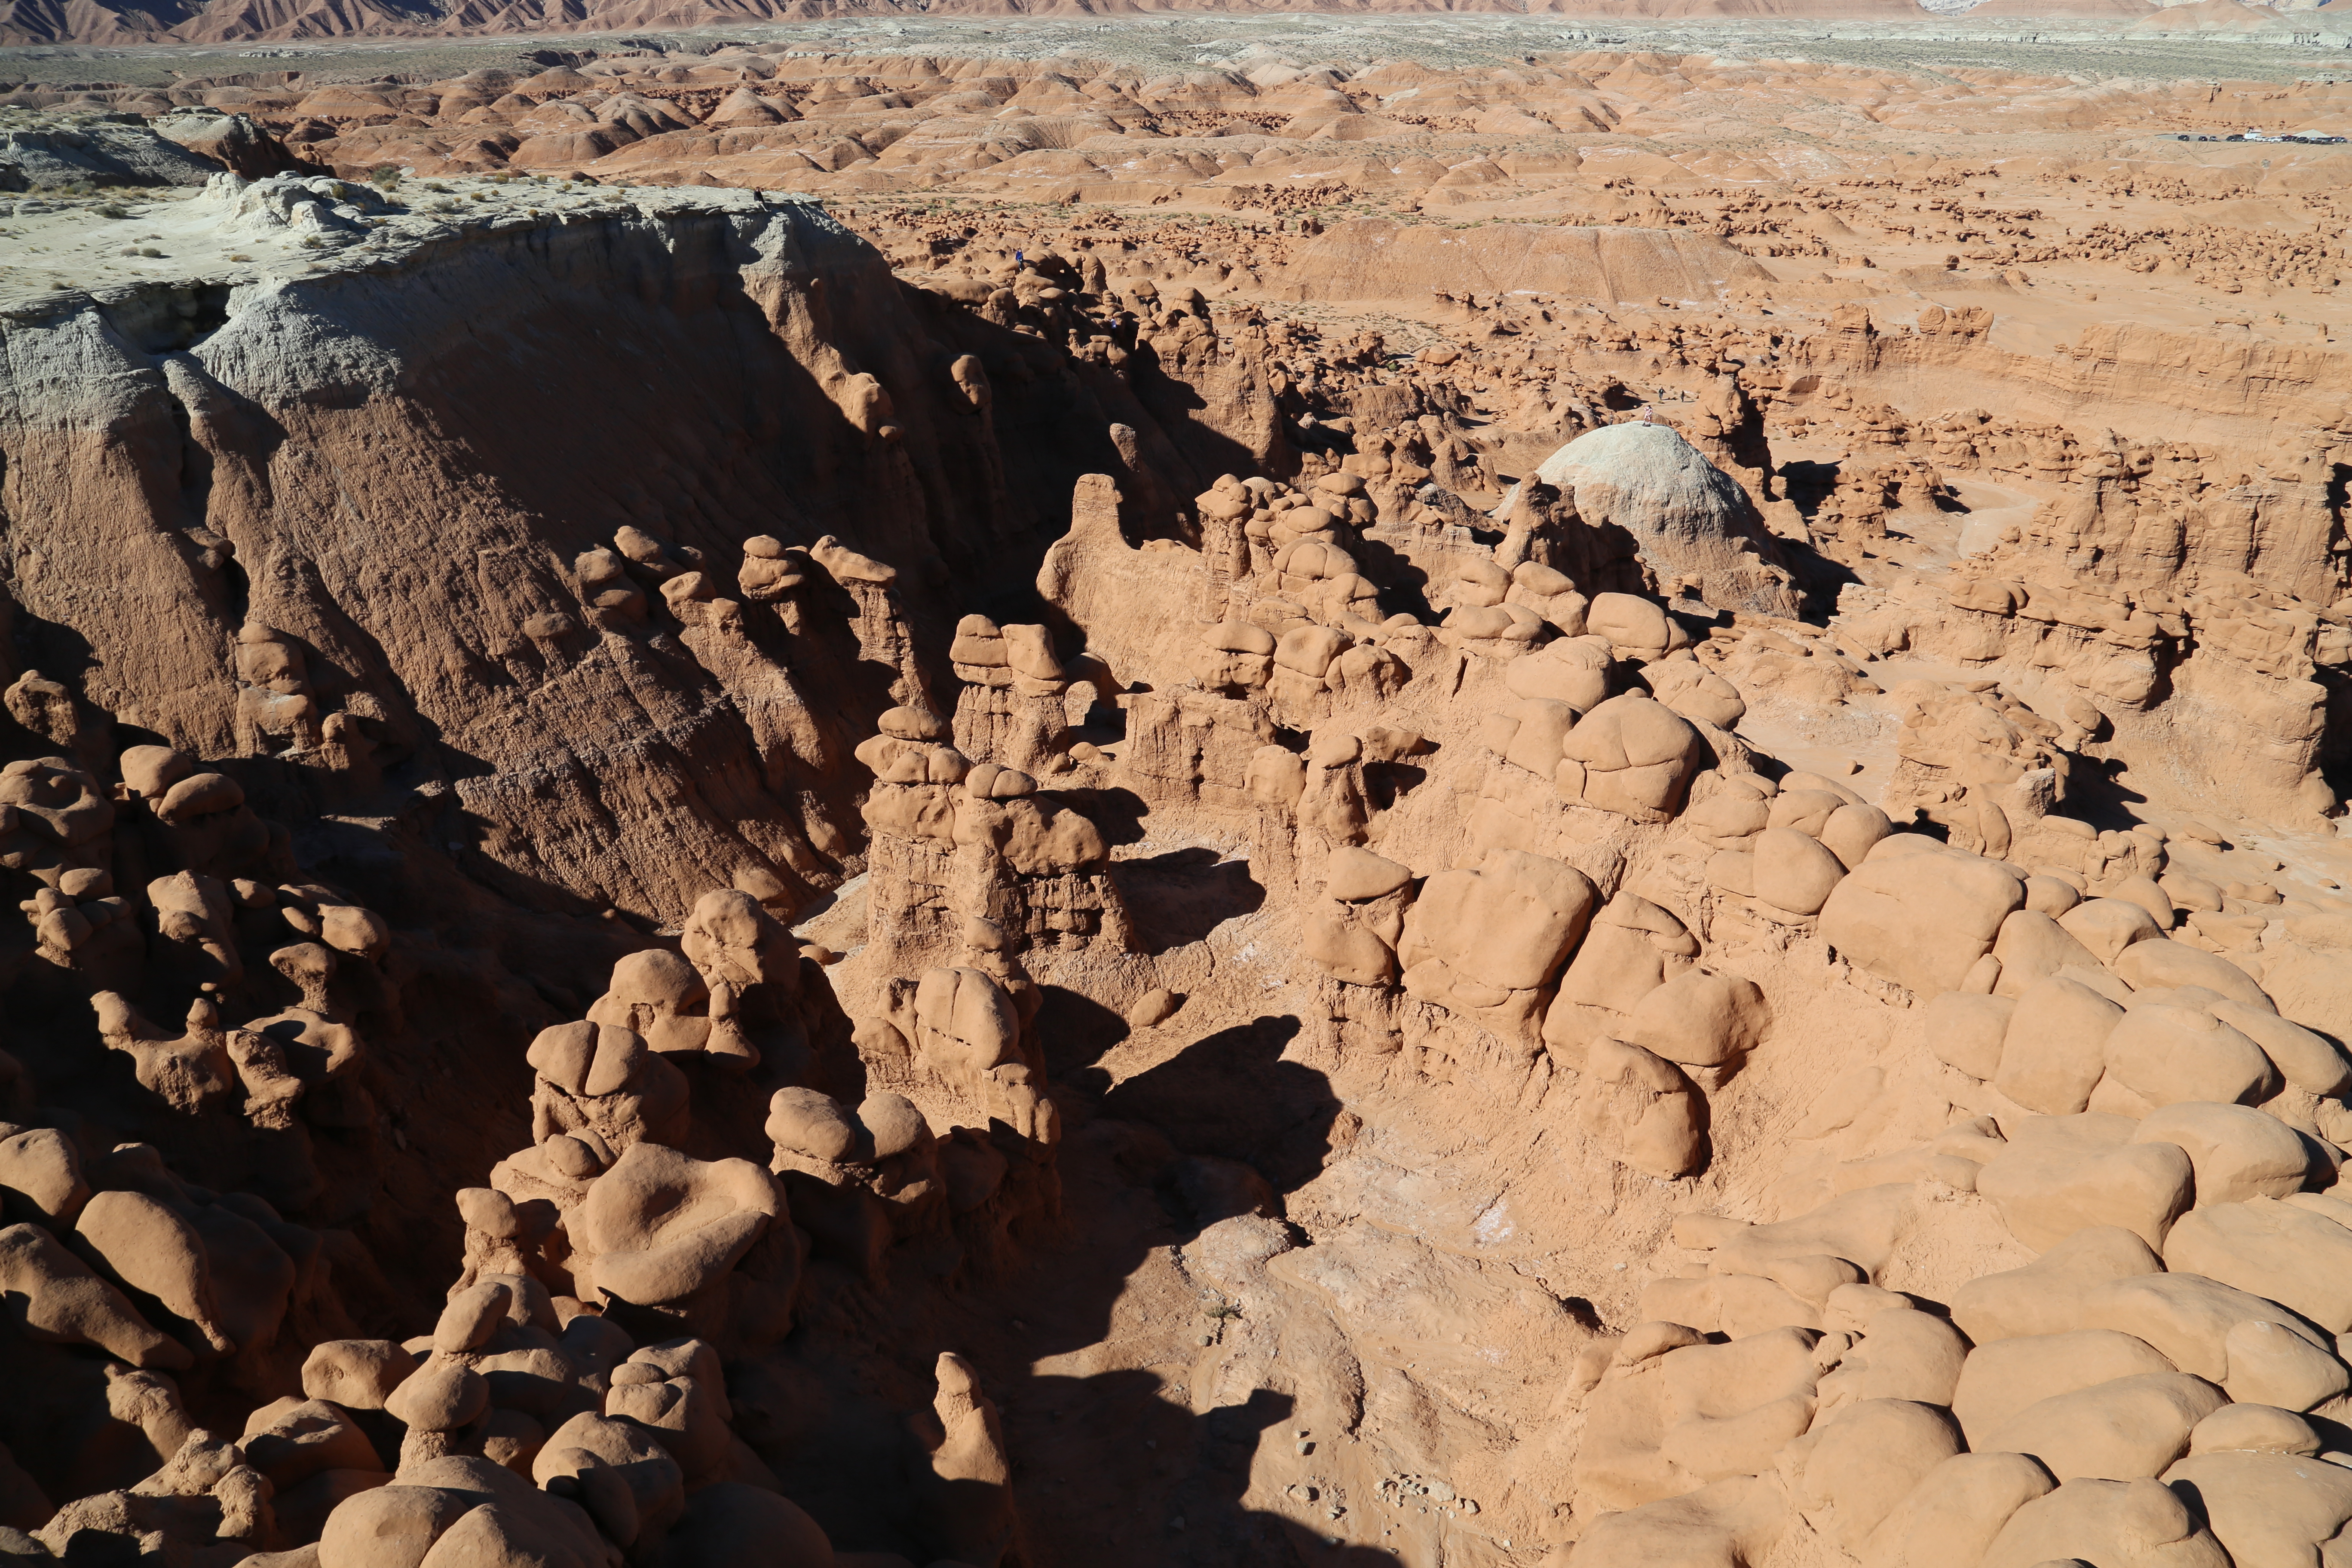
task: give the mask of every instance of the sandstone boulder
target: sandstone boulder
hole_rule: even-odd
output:
[[[1949,1458],[1927,1473],[1895,1511],[1885,1531],[1897,1543],[1906,1568],[1972,1568],[2021,1507],[2053,1491],[2056,1484],[2038,1462],[2015,1453],[1967,1453]]]
[[[2067,1481],[2050,1493],[2020,1505],[1995,1537],[1981,1559],[1984,1568],[2026,1568],[2069,1560],[2116,1564],[2118,1568],[2226,1568],[2231,1559],[2182,1499],[2155,1479],[2115,1480],[2084,1479]]]
[[[1491,850],[1477,868],[1436,873],[1426,879],[1403,924],[1397,951],[1405,986],[1412,994],[1461,1011],[1507,1020],[1508,1031],[1531,1033],[1538,1005],[1587,928],[1600,899],[1591,881],[1571,867],[1518,850]]]
[[[2106,1042],[2124,1016],[2123,1008],[2071,975],[2057,974],[2034,982],[2021,993],[2008,1021],[1992,1080],[2002,1092],[2020,1104],[2048,1115],[2067,1117],[2083,1111],[2107,1068]]]
[[[1586,1042],[1597,1034],[1629,1035],[1625,1018],[1649,994],[1683,973],[1700,951],[1698,942],[1673,912],[1628,890],[1620,889],[1597,914],[1562,976],[1559,990],[1545,1017],[1544,1040],[1555,1056],[1573,1067]]]
[[[1715,1068],[1731,1064],[1757,1047],[1770,1026],[1770,1013],[1759,986],[1743,977],[1694,966],[1644,994],[1633,1009],[1627,1026],[1629,1039],[1669,1060],[1690,1066]]]
[[[2147,1103],[2158,1107],[2190,1101],[2255,1104],[2268,1099],[2281,1087],[2277,1071],[2253,1041],[2201,1008],[2137,999],[2107,1036],[2105,1047],[2108,1073]]]
[[[1660,660],[1645,668],[1643,676],[1652,693],[1663,705],[1689,718],[1700,720],[1726,731],[1736,730],[1746,711],[1746,705],[1734,684],[1686,657]]]
[[[2301,1190],[2310,1178],[2313,1156],[2302,1137],[2272,1116],[2248,1106],[2183,1100],[2168,1105],[2142,1118],[2133,1142],[2171,1141],[2188,1152],[2195,1170],[2195,1198],[2199,1206],[2238,1203],[2256,1197],[2278,1198]]]
[[[2159,936],[2160,929],[2144,907],[2126,899],[2095,898],[2076,905],[2057,920],[2062,929],[2095,955],[2098,962],[2112,965],[2126,946]]]
[[[1861,866],[1839,882],[1821,909],[1819,931],[1823,940],[1850,962],[1904,984],[1924,998],[1958,988],[1990,949],[2005,920],[2024,902],[2021,879],[2000,863],[1944,847],[1919,835],[1895,834],[1874,845]]]
[[[2199,986],[2265,1012],[2276,1011],[2266,993],[2243,970],[2219,955],[2160,935],[2128,943],[2112,961],[2115,973],[2137,990]]]
[[[583,1021],[548,1028],[534,1038],[525,1056],[536,1073],[532,1103],[534,1141],[543,1142],[561,1134],[588,1131],[615,1154],[639,1141],[682,1142],[690,1114],[688,1086],[682,1071],[654,1051],[643,1037],[625,1027]]]
[[[2294,1453],[2257,1451],[2194,1451],[2164,1472],[2163,1480],[2177,1492],[2195,1498],[2211,1534],[2238,1568],[2257,1564],[2321,1562],[2352,1520],[2352,1469],[2311,1461]],[[2241,1407],[2229,1405],[2206,1420],[2209,1426]]]
[[[594,1181],[575,1221],[575,1246],[593,1263],[578,1272],[593,1275],[593,1288],[604,1295],[644,1307],[680,1301],[719,1282],[784,1210],[783,1200],[770,1173],[745,1160],[698,1161],[656,1143],[632,1143],[612,1168]]]
[[[1961,1452],[1962,1442],[1947,1412],[1926,1403],[1878,1397],[1846,1406],[1815,1426],[1805,1438],[1798,1489],[1801,1500],[1831,1511],[1837,1538],[1851,1550],[1860,1550],[1894,1510],[1927,1476]]]
[[[1679,1068],[1642,1047],[1603,1037],[1591,1042],[1584,1068],[1585,1086],[1578,1115],[1588,1134],[1604,1142],[1612,1155],[1631,1167],[1666,1181],[1694,1174],[1706,1166],[1708,1152],[1706,1098]]]
[[[29,1338],[39,1342],[94,1345],[136,1367],[178,1370],[190,1366],[194,1359],[188,1349],[147,1322],[124,1295],[38,1226],[21,1224],[0,1228],[0,1290],[5,1290],[7,1316]]]
[[[1556,775],[1561,797],[1644,822],[1668,821],[1681,809],[1690,780],[1704,763],[1704,744],[1697,731],[1683,718],[1643,693],[1628,693],[1605,700],[1589,713],[1565,737]]]
[[[2062,1483],[2082,1477],[2117,1480],[2158,1477],[2188,1451],[2190,1430],[2229,1401],[2221,1390],[2200,1379],[2178,1373],[2141,1373],[2042,1398],[1995,1425],[1970,1443],[1975,1451],[2013,1451],[2032,1455]]]
[[[2006,1035],[2017,1005],[2013,1000],[1998,995],[1948,990],[1939,994],[1927,1004],[1922,1018],[1925,1042],[1937,1058],[1982,1082],[1998,1074],[2005,1047]]]
[[[1562,702],[1578,714],[1589,713],[1608,699],[1614,655],[1605,638],[1577,635],[1542,645],[1507,666],[1504,677],[1506,688],[1521,698]]]
[[[2334,1334],[2352,1331],[2352,1231],[2328,1217],[2270,1197],[2258,1196],[2239,1202],[2203,1203],[2179,1221],[2166,1238],[2164,1249],[2168,1268],[2178,1272],[2197,1274],[2279,1303]]]
[[[1338,981],[1359,985],[1384,985],[1398,975],[1395,947],[1402,939],[1405,911],[1412,898],[1412,877],[1410,868],[1351,845],[1334,849],[1328,861],[1323,901],[1311,908],[1302,919],[1302,942],[1307,952]]]
[[[2008,1148],[1983,1165],[1977,1190],[1992,1202],[2011,1231],[2024,1245],[2044,1251],[2085,1227],[2121,1226],[2158,1248],[2174,1222],[2193,1203],[2194,1170],[2188,1153],[2174,1143],[2129,1142],[2135,1124],[2122,1117],[2086,1114],[2025,1119],[2013,1128]]]
[[[1993,1433],[2034,1404],[2121,1379],[2175,1373],[2173,1363],[2149,1344],[2133,1335],[2108,1329],[2085,1329],[1991,1340],[1974,1348],[1962,1366],[1950,1402],[1952,1412],[1977,1451],[1990,1450]]]
[[[2030,906],[2012,912],[2002,924],[1992,951],[2001,966],[1996,994],[2016,997],[2034,984],[2069,968],[2095,968],[2101,961],[2054,918]]]
[[[1807,916],[1817,914],[1847,871],[1843,863],[1817,838],[1793,827],[1769,827],[1754,838],[1754,893],[1759,899],[1790,914]]]

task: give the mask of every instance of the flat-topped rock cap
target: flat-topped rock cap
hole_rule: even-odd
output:
[[[1329,858],[1325,892],[1330,898],[1343,901],[1360,901],[1385,896],[1409,884],[1413,875],[1411,868],[1351,845],[1336,849]]]

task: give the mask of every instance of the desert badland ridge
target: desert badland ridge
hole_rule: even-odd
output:
[[[1114,1563],[1505,1568],[2302,1568],[2352,1554],[2352,321],[2344,226],[2352,85],[2210,34],[2277,13],[2211,0],[2104,24],[2177,70],[2130,76],[1612,47],[1337,62],[1276,27],[1204,64],[1182,29],[1024,57],[895,44],[605,42],[555,60],[155,72],[129,49],[0,94],[0,866],[20,915],[0,924],[0,1558],[145,1568],[1030,1568]]]
[[[1921,5],[1915,0],[1357,0],[1356,5],[1301,5],[1289,0],[10,0],[0,11],[0,43],[169,41],[181,43],[713,28],[843,18],[865,24],[989,17],[1065,20],[1266,15],[1385,16],[1432,15],[1582,20],[1810,21],[1838,19],[1900,24],[1935,21],[1956,7]],[[2016,16],[2062,23],[2071,17],[2138,21],[2159,12],[2156,0],[1980,0],[1958,11],[1974,20]],[[2308,15],[2320,7],[2295,0],[2277,9]]]

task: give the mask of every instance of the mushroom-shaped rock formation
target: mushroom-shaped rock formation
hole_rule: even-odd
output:
[[[1569,1066],[1576,1066],[1584,1045],[1598,1036],[1628,1039],[1626,1017],[1654,991],[1683,973],[1699,954],[1700,945],[1680,919],[1667,910],[1628,890],[1619,890],[1593,918],[1590,929],[1562,976],[1558,994],[1546,1014],[1543,1035],[1547,1047]]]
[[[802,942],[749,893],[732,888],[703,893],[689,913],[680,942],[686,956],[710,986],[726,984],[740,994],[755,986],[770,986],[784,996],[797,995],[801,976]]]
[[[532,1101],[534,1142],[544,1143],[552,1137],[584,1130],[594,1133],[604,1146],[616,1153],[639,1140],[673,1143],[682,1141],[690,1115],[688,1084],[679,1069],[654,1051],[643,1037],[625,1027],[584,1021],[543,1029],[528,1049],[527,1058],[536,1074]]]
[[[162,945],[151,956],[175,984],[185,986],[230,984],[243,978],[244,967],[233,924],[235,905],[226,884],[215,878],[184,871],[150,882],[146,890]]]
[[[654,1050],[666,1054],[705,1050],[710,1032],[709,987],[688,959],[666,948],[650,948],[626,956],[614,964],[607,992],[589,1006],[588,1022],[639,1034]]]
[[[1405,911],[1414,894],[1411,869],[1356,847],[1335,848],[1326,862],[1325,898],[1303,917],[1302,940],[1305,951],[1339,982],[1370,987],[1391,984],[1399,976],[1396,949],[1402,937]]]
[[[219,1026],[218,1008],[209,996],[199,996],[191,1005],[183,1035],[171,1037],[140,1016],[123,995],[103,991],[91,999],[100,1037],[109,1048],[131,1056],[138,1081],[182,1114],[198,1115],[220,1104],[233,1092],[237,1081],[226,1035]]]
[[[883,1255],[894,1241],[927,1230],[940,1218],[947,1195],[940,1176],[940,1142],[913,1102],[887,1091],[870,1096],[854,1109],[814,1089],[789,1088],[775,1092],[765,1128],[774,1148],[772,1164],[791,1200],[793,1220],[810,1233],[816,1254],[849,1263],[869,1280],[883,1279]]]
[[[1488,1022],[1496,1033],[1533,1037],[1546,994],[1580,941],[1600,900],[1589,878],[1563,863],[1514,849],[1489,851],[1477,868],[1440,872],[1427,879],[1404,920],[1397,953],[1408,993]]]
[[[1819,930],[1823,940],[1852,962],[1906,985],[1924,998],[1960,987],[1981,960],[1988,957],[2003,923],[2024,901],[2024,888],[2015,870],[2002,863],[1946,847],[1922,834],[1897,834],[1877,841],[1857,868],[1838,882],[1821,909]]]
[[[50,757],[10,763],[0,770],[0,868],[29,872],[48,886],[73,868],[102,868],[117,811],[91,775],[68,758]]]
[[[1555,775],[1561,797],[1644,822],[1668,821],[1680,811],[1692,777],[1706,763],[1705,741],[1685,718],[1644,693],[1630,692],[1601,702],[1565,735]]]
[[[653,1142],[632,1143],[610,1169],[595,1179],[573,1219],[575,1274],[583,1289],[640,1306],[680,1304],[720,1283],[785,1211],[783,1195],[768,1172],[745,1160],[699,1161]]]
[[[403,1468],[396,1483],[365,1491],[337,1507],[329,1521],[315,1553],[320,1568],[380,1568],[386,1561],[503,1563],[527,1562],[560,1568],[623,1568],[622,1550],[598,1530],[594,1516],[577,1503],[537,1488],[527,1477],[483,1457],[449,1456]]]

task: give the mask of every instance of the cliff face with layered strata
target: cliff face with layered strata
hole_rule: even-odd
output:
[[[855,813],[837,764],[877,711],[934,689],[943,673],[916,642],[946,616],[946,584],[985,583],[1041,531],[1076,470],[1117,460],[1107,411],[1052,355],[900,286],[873,254],[812,207],[733,197],[672,197],[563,222],[510,219],[411,239],[362,229],[364,267],[261,279],[120,285],[88,301],[58,297],[8,321],[7,506],[28,655],[126,723],[203,753],[253,752],[290,788],[351,805],[385,789],[446,793],[445,832],[530,894],[667,917],[707,880],[805,892],[854,859]],[[842,545],[908,565],[884,581],[826,584],[790,631],[729,621],[665,632],[646,605],[683,567],[731,594],[745,531]],[[305,646],[311,712],[291,719],[240,697],[238,630],[259,622]],[[612,556],[620,529],[659,542],[655,563]],[[322,750],[320,725],[340,713],[342,751]]]

